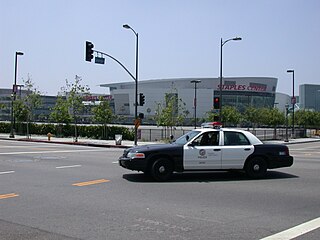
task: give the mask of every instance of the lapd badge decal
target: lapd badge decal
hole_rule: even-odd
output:
[[[206,154],[206,150],[202,149],[200,149],[199,152],[199,154],[198,158],[207,158]]]

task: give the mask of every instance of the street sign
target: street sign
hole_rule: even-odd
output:
[[[95,63],[98,64],[104,64],[105,62],[105,58],[99,57],[95,57]]]
[[[294,104],[296,104],[296,97],[292,97],[291,99],[291,103]]]
[[[140,119],[136,119],[134,123],[136,128],[138,128],[140,126],[141,122],[141,120]]]

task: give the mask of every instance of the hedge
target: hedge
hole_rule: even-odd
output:
[[[111,126],[95,125],[77,125],[77,133],[78,137],[81,137],[95,139],[115,139],[115,135],[120,134],[124,140],[134,140],[134,129],[130,129],[126,127]],[[54,124],[39,124],[29,123],[28,128],[29,126],[29,134],[34,135],[47,135],[49,132],[55,136],[60,137],[71,137],[75,135],[75,128],[73,124],[62,125]],[[21,135],[27,135],[27,123],[16,123],[16,134]],[[11,127],[11,123],[0,122],[0,133],[10,133]]]

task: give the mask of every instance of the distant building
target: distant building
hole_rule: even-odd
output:
[[[300,107],[304,109],[307,109],[316,111],[320,111],[320,85],[310,84],[303,84],[299,86],[300,103]]]
[[[0,109],[0,120],[3,121],[10,121],[11,119],[11,110],[13,97],[12,93],[12,89],[0,89],[0,103],[2,107]],[[26,94],[26,91],[19,88],[17,91],[16,97],[18,98]]]
[[[49,122],[49,117],[51,112],[55,105],[57,100],[57,96],[52,96],[42,95],[40,96],[42,104],[39,108],[34,109],[33,114],[33,121]],[[91,109],[94,105],[99,104],[99,97],[103,97],[104,100],[109,100],[112,108],[114,108],[112,104],[113,104],[113,100],[112,100],[110,95],[94,94],[89,95],[91,96],[84,96],[83,103],[85,107],[84,108],[83,112],[79,113],[79,121],[82,122],[87,123],[92,121],[92,116]],[[2,107],[0,109],[0,121],[11,121],[12,96],[12,89],[0,89],[0,103]],[[16,99],[22,98],[27,95],[27,91],[22,89],[18,89]]]
[[[191,83],[192,80],[202,80],[197,85],[197,118],[205,118],[207,113],[213,110],[213,99],[220,96],[220,78],[174,78],[172,79],[163,79],[139,81],[138,89],[138,93],[143,93],[145,96],[145,106],[138,106],[138,112],[142,112],[147,116],[152,116],[156,114],[157,104],[163,102],[167,93],[174,93],[186,104],[186,108],[190,113],[189,117],[192,118],[194,111],[194,83]],[[222,101],[223,105],[235,106],[241,113],[248,107],[274,107],[275,99],[275,93],[277,85],[277,78],[265,77],[230,77],[223,78],[222,95]],[[99,85],[109,89],[114,101],[114,110],[116,115],[129,116],[134,116],[135,86],[135,81]]]

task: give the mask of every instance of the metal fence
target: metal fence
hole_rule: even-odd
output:
[[[287,134],[285,128],[270,129],[270,128],[266,129],[260,128],[258,129],[243,129],[252,133],[256,136],[262,141],[269,140],[284,140],[288,137],[289,138],[297,138],[310,137],[310,132],[304,129],[296,128],[294,131],[294,137],[291,128],[287,130]],[[170,139],[171,134],[175,139],[181,136],[191,130],[193,128],[156,128],[158,129],[153,128],[147,129],[149,128],[138,129],[138,138],[142,141],[150,141],[150,142],[163,140]]]

